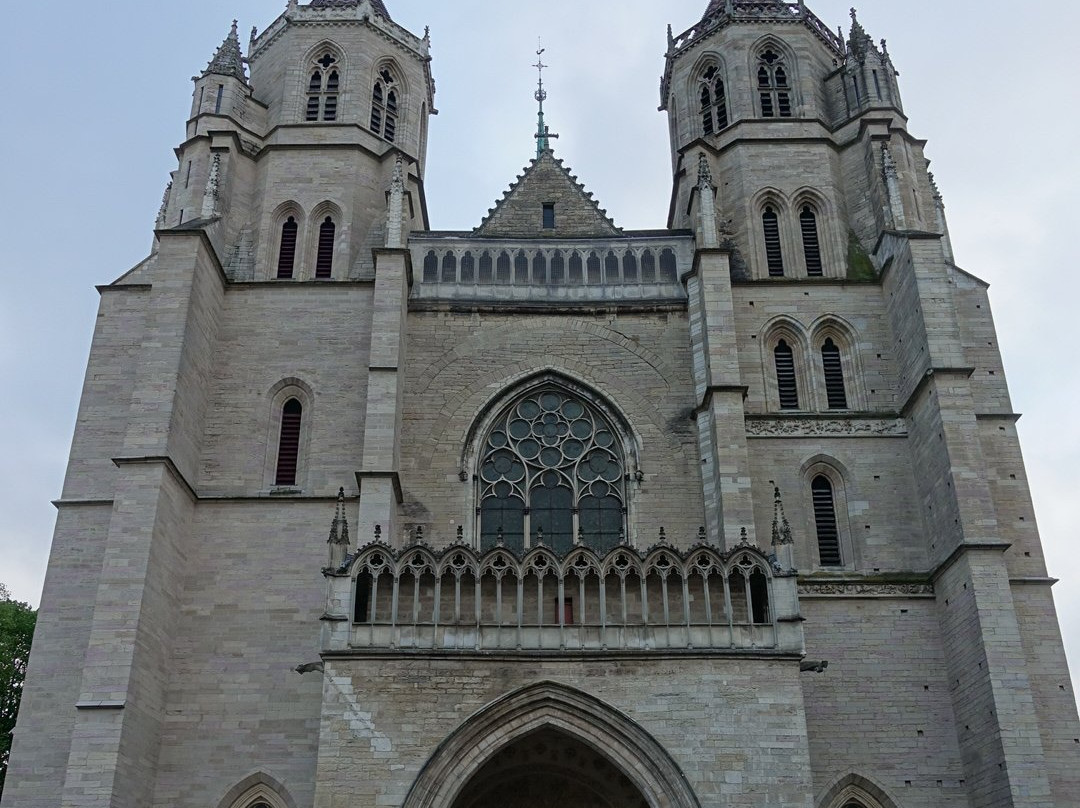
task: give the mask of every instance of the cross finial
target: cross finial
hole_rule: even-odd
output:
[[[538,37],[538,48],[536,52],[538,59],[534,66],[538,71],[538,88],[533,97],[538,101],[538,125],[537,132],[534,136],[537,141],[537,159],[541,157],[544,151],[550,148],[549,138],[558,138],[558,134],[550,133],[549,128],[545,125],[543,103],[547,98],[547,94],[543,84],[543,70],[549,66],[542,62],[542,55],[546,49],[542,47],[541,39]]]

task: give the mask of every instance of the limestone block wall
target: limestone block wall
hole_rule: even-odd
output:
[[[500,697],[524,687],[546,681],[584,691],[639,724],[676,761],[703,808],[748,808],[765,804],[812,808],[811,785],[798,667],[792,661],[740,660],[688,656],[639,660],[509,660],[505,658],[404,658],[327,660],[315,808],[343,805],[402,805],[421,768],[441,743],[470,717]],[[496,733],[480,752],[477,767],[504,742]],[[602,749],[607,745],[599,733],[591,742]],[[515,730],[512,723],[500,730],[509,739]]]
[[[190,808],[214,807],[230,789],[250,774],[263,772],[286,786],[299,807],[312,805],[321,684],[319,673],[299,676],[293,668],[319,659],[319,618],[324,606],[324,581],[319,569],[326,563],[325,536],[320,528],[334,508],[329,500],[289,499],[269,501],[262,499],[199,504],[185,546],[185,566],[178,574],[185,593],[176,616],[175,639],[166,664],[167,690],[153,807]]]
[[[92,605],[96,596],[112,509],[110,501],[101,504],[60,506],[42,598],[45,607],[39,612],[28,670],[2,803],[5,808],[60,808],[62,788],[67,766],[85,655],[93,617]]]
[[[809,674],[802,677],[816,799],[820,799],[834,782],[851,773],[867,778],[885,791],[896,804],[908,808],[969,808],[968,791],[957,739],[949,677],[933,598],[806,596],[800,597],[805,624],[808,659],[828,660],[829,666],[823,674]]]
[[[627,483],[637,523],[631,526],[632,538],[640,546],[652,545],[662,525],[673,542],[696,542],[697,530],[704,522],[701,481],[692,412],[695,406],[686,315],[682,312],[632,313],[558,316],[520,313],[494,314],[413,311],[408,318],[409,337],[401,455],[404,522],[424,525],[425,539],[434,544],[453,541],[460,524],[471,539],[473,522],[472,468],[465,470],[470,481],[459,480],[465,443],[471,426],[487,404],[539,371],[554,370],[595,390],[623,413],[637,434],[644,481]]]
[[[362,453],[367,389],[367,360],[370,347],[372,292],[371,284],[281,283],[231,286],[226,296],[214,369],[210,377],[210,403],[205,421],[205,439],[198,484],[203,496],[252,496],[272,490],[280,402],[277,395],[283,382],[306,389],[302,427],[306,429],[298,470],[298,487],[306,495],[333,496],[341,486],[355,492],[354,475]],[[329,518],[324,514],[315,524],[320,525]]]

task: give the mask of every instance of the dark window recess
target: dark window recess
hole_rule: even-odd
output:
[[[481,255],[479,260],[478,283],[485,284],[490,284],[494,281],[493,270],[493,262],[489,253],[485,251]]]
[[[575,252],[570,255],[569,261],[568,280],[571,285],[581,285],[583,282],[583,276],[582,259],[579,253]]]
[[[530,517],[531,533],[535,539],[541,535],[545,544],[560,554],[568,552],[574,545],[572,510],[573,504],[573,492],[568,488],[557,485],[542,484],[530,492]],[[544,474],[545,478],[555,476]]]
[[[504,251],[499,254],[496,263],[496,282],[509,284],[511,280],[510,258],[509,254]]]
[[[678,281],[677,261],[674,253],[670,249],[666,248],[660,253],[660,282],[673,283]]]
[[[293,277],[293,273],[298,230],[298,225],[291,215],[282,226],[277,269],[277,279],[289,279]]]
[[[722,129],[727,127],[729,122],[728,117],[726,101],[726,91],[724,83],[721,79],[717,79],[714,86],[714,104],[716,116],[716,126],[718,130]]]
[[[496,496],[485,499],[481,507],[481,548],[485,550],[490,549],[498,544],[500,540],[509,549],[521,552],[524,547],[524,503],[519,499],[509,494],[508,491],[497,491]]]
[[[547,281],[547,261],[543,254],[539,252],[533,256],[532,265],[532,282],[535,284],[545,284]]]
[[[332,273],[334,246],[336,227],[331,218],[327,217],[320,227],[315,273],[316,279],[327,279],[331,277]]]
[[[444,283],[456,283],[457,261],[456,256],[451,252],[447,252],[442,258],[441,281]]]
[[[298,400],[294,398],[288,400],[282,408],[281,424],[275,481],[275,485],[282,486],[292,486],[296,484],[302,415],[302,406]]]
[[[590,285],[600,285],[601,281],[601,260],[595,252],[591,252],[586,262],[587,268],[587,283]]]
[[[774,357],[780,408],[797,410],[799,406],[798,390],[795,369],[793,349],[782,338],[774,350]]]
[[[620,280],[619,273],[619,262],[618,258],[613,251],[609,251],[605,258],[605,279],[607,284],[618,284]]]
[[[656,263],[654,254],[647,249],[643,252],[641,262],[642,282],[647,283],[652,283],[656,281]]]
[[[320,101],[318,95],[312,95],[308,99],[306,114],[306,121],[311,122],[318,120]]]
[[[542,225],[544,229],[555,229],[555,208],[554,204],[544,204],[542,214]]]
[[[838,529],[832,485],[828,478],[823,475],[819,475],[813,479],[811,486],[820,564],[824,566],[842,566]]]
[[[768,591],[768,581],[765,574],[757,569],[750,577],[750,593],[752,605],[752,623],[757,624],[767,624],[771,622]]]
[[[472,253],[467,251],[462,255],[460,266],[460,282],[465,283],[471,283],[474,281],[475,267],[475,261]]]
[[[770,277],[782,277],[784,273],[784,266],[779,227],[779,221],[776,211],[769,205],[762,213],[762,221],[766,252],[768,273]]]
[[[519,251],[514,260],[514,271],[515,283],[526,284],[529,282],[529,263],[524,251]]]
[[[811,205],[805,205],[800,215],[800,222],[807,273],[810,277],[819,277],[823,275],[823,269],[817,225],[816,215]]]
[[[821,349],[823,367],[827,397],[828,409],[847,409],[847,403],[840,351],[831,338],[827,338]]]
[[[356,584],[354,606],[354,622],[361,623],[366,623],[370,622],[370,604],[373,581],[371,573],[366,571],[359,574],[356,580]]]
[[[638,264],[636,256],[632,252],[628,251],[623,255],[623,281],[627,283],[636,283],[638,280]]]
[[[222,108],[224,87],[223,85],[218,85],[217,90],[215,106],[215,114],[220,114]]]
[[[378,78],[373,86],[370,127],[373,132],[389,142],[394,142],[396,138],[396,128],[399,109],[399,101],[394,76],[388,68],[382,68],[378,74]]]
[[[323,121],[336,121],[337,117],[337,95],[327,95],[324,100],[323,113]]]
[[[562,283],[565,278],[565,264],[563,254],[557,249],[552,256],[550,267],[550,283]]]
[[[780,55],[770,48],[760,54],[757,78],[762,118],[779,117],[792,117],[792,108],[789,83],[786,68]]]
[[[435,283],[438,279],[438,259],[436,254],[433,250],[428,252],[424,259],[423,270],[423,283]]]

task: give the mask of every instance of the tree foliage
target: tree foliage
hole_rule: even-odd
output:
[[[14,727],[18,712],[37,613],[26,604],[11,600],[8,589],[0,583],[0,795],[3,791]]]

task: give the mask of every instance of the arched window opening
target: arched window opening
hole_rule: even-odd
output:
[[[547,281],[547,260],[543,253],[537,252],[534,256],[532,262],[532,282],[535,284],[545,284]]]
[[[423,283],[435,283],[438,279],[438,258],[434,250],[430,250],[426,255],[424,259],[423,270]]]
[[[555,250],[552,256],[550,266],[550,282],[554,284],[559,284],[563,283],[565,276],[565,264],[563,255],[560,250]]]
[[[638,265],[637,258],[632,251],[627,251],[623,257],[623,280],[627,283],[637,283],[638,279]]]
[[[523,250],[519,250],[514,261],[514,275],[515,283],[520,284],[528,284],[529,280],[529,264],[527,256]]]
[[[275,479],[275,486],[296,486],[302,416],[302,404],[295,398],[290,398],[284,405],[282,409],[278,452]]]
[[[395,142],[399,110],[399,96],[400,92],[395,76],[388,67],[383,67],[378,71],[378,75],[373,86],[370,122],[370,130],[388,142]]]
[[[797,410],[799,406],[799,401],[793,350],[783,338],[777,344],[774,350],[774,357],[780,408]]]
[[[493,262],[490,254],[486,251],[481,254],[479,262],[478,279],[478,283],[483,284],[489,284],[493,283]]]
[[[471,283],[474,281],[475,261],[471,252],[466,251],[461,258],[460,267],[460,282],[465,283]]]
[[[591,252],[587,260],[587,281],[588,285],[601,285],[601,262],[599,257],[596,252]]]
[[[817,217],[812,205],[804,205],[800,214],[800,225],[802,237],[805,262],[808,276],[819,277],[823,275],[823,269],[817,223]]]
[[[479,473],[480,525],[481,549],[493,547],[501,534],[503,544],[518,550],[541,542],[563,554],[579,542],[602,551],[618,545],[625,535],[624,465],[616,433],[605,417],[588,401],[561,388],[549,387],[521,398],[499,416],[483,444]]]
[[[617,284],[620,282],[619,271],[619,261],[614,252],[609,250],[605,258],[605,282],[609,284]]]
[[[673,283],[678,281],[677,263],[674,252],[670,248],[665,248],[660,255],[660,277],[662,282],[667,283]]]
[[[329,279],[332,275],[333,259],[336,227],[331,217],[327,216],[320,226],[316,260],[315,277],[319,279]]]
[[[783,253],[781,244],[778,215],[772,205],[767,205],[762,214],[762,222],[765,244],[768,273],[770,277],[782,277],[784,273]]]
[[[456,257],[453,252],[448,251],[444,255],[442,260],[441,279],[442,283],[455,283],[457,279],[456,277],[457,269],[457,262]]]
[[[277,279],[291,279],[293,275],[298,234],[298,224],[293,216],[289,216],[282,226],[280,239],[277,270]]]
[[[847,399],[840,351],[831,337],[826,339],[821,349],[822,360],[828,407],[830,409],[847,409]]]
[[[308,122],[324,121],[332,122],[337,120],[338,104],[338,97],[340,89],[340,75],[337,59],[332,52],[326,51],[315,62],[309,77],[306,116]]]
[[[786,67],[781,56],[773,48],[766,48],[759,57],[758,68],[758,87],[761,116],[765,118],[780,117],[792,117],[790,90]]]
[[[706,69],[701,78],[700,109],[704,134],[709,135],[718,132],[727,127],[729,123],[726,100],[726,91],[724,82],[717,67],[713,65]]]
[[[820,565],[825,566],[841,566],[842,562],[833,488],[831,481],[824,475],[817,475],[811,483],[812,496]]]
[[[504,251],[499,254],[496,263],[496,282],[502,284],[509,284],[511,280],[511,263],[509,254]]]
[[[757,624],[767,624],[771,622],[769,599],[768,579],[760,569],[756,569],[749,577],[749,588],[752,607],[752,623]]]
[[[656,280],[656,262],[654,254],[651,250],[646,249],[642,254],[641,263],[641,279],[643,283],[654,283]]]

